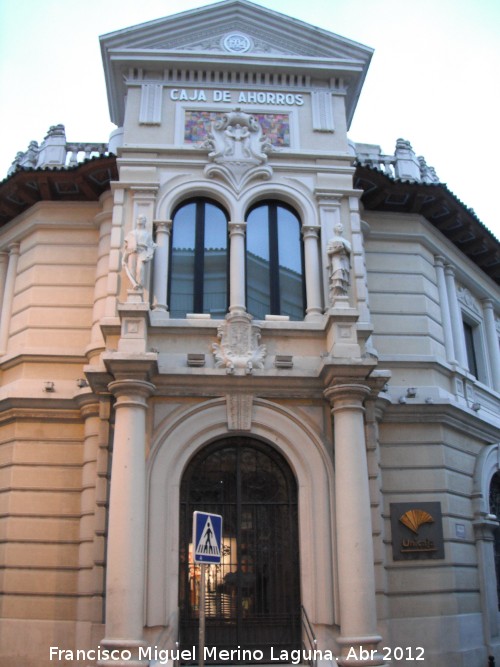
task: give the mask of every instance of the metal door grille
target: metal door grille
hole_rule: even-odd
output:
[[[187,648],[197,645],[199,584],[199,567],[193,563],[191,552],[192,515],[195,510],[217,513],[223,515],[223,553],[221,565],[208,567],[206,579],[206,646],[230,650],[239,647],[253,652],[257,649],[263,651],[263,662],[269,661],[271,645],[276,658],[284,648],[289,651],[300,647],[300,601],[298,545],[297,488],[293,474],[283,457],[270,447],[251,438],[228,438],[207,447],[193,459],[184,476],[181,487],[180,532],[180,632],[181,646]]]
[[[496,472],[493,476],[490,485],[490,512],[497,517],[500,517],[500,473]],[[494,532],[494,551],[497,586],[497,592],[498,608],[500,611],[500,528],[496,528]]]

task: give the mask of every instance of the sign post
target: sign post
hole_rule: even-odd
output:
[[[204,667],[205,625],[205,577],[207,564],[220,564],[221,560],[222,542],[222,516],[216,514],[212,514],[196,511],[193,515],[193,556],[194,562],[200,564],[200,584],[199,607],[199,659],[198,663],[199,667]]]

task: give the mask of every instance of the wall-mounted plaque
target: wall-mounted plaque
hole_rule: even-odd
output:
[[[444,546],[442,524],[441,506],[439,502],[417,502],[413,503],[391,503],[390,508],[393,556],[394,560],[408,560],[439,559],[444,558]]]

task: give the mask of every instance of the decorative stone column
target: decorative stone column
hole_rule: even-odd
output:
[[[229,312],[234,313],[246,312],[245,285],[245,238],[246,222],[229,222],[230,244],[230,297]]]
[[[435,256],[435,266],[438,289],[441,309],[442,324],[447,362],[456,364],[452,324],[449,300],[448,296],[444,266],[444,257],[440,256]]]
[[[347,657],[353,649],[358,659],[355,664],[382,665],[384,660],[375,652],[381,639],[377,631],[373,544],[369,484],[365,435],[363,402],[371,393],[370,388],[354,380],[352,382],[340,383],[325,389],[325,396],[331,402],[334,428],[336,531],[339,592],[340,624],[340,635],[337,641],[342,647],[342,653],[338,660],[339,665],[353,664]]]
[[[322,317],[323,308],[321,298],[321,288],[319,254],[318,244],[320,227],[313,225],[303,225],[302,231],[304,246],[305,277],[307,306],[306,307],[306,319],[309,320]]]
[[[0,355],[7,351],[12,310],[14,296],[20,245],[18,243],[14,243],[9,246],[9,257],[4,289],[1,315],[0,320]]]
[[[109,390],[116,398],[115,408],[116,412],[110,498],[107,561],[106,606],[106,635],[101,645],[107,649],[119,651],[122,659],[98,661],[98,665],[120,667],[137,667],[147,665],[146,661],[138,659],[139,647],[146,645],[143,638],[144,614],[145,545],[146,511],[145,444],[147,400],[156,388],[150,382],[136,377],[147,373],[139,374],[136,367],[133,379],[118,379],[109,384]]]
[[[154,267],[153,271],[154,277],[153,308],[157,311],[168,312],[167,297],[167,289],[169,266],[170,238],[172,227],[172,220],[154,221],[154,225],[156,232],[156,248],[154,258]]]
[[[445,275],[452,329],[453,335],[454,348],[458,363],[464,368],[468,369],[468,364],[466,351],[462,317],[458,299],[455,281],[454,270],[450,265],[445,265]]]
[[[485,332],[491,371],[493,388],[500,393],[500,348],[493,307],[493,301],[489,298],[482,301],[484,317]]]

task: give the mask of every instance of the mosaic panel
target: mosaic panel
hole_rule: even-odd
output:
[[[288,114],[252,114],[262,127],[263,133],[269,140],[273,146],[280,147],[290,147],[290,126]],[[219,112],[194,110],[185,112],[184,143],[197,143],[205,140],[210,129],[211,123],[220,119],[223,114]]]

